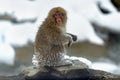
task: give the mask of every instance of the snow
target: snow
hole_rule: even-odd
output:
[[[119,65],[115,65],[117,64],[110,62],[112,61],[107,60],[109,61],[104,60],[102,61],[92,62],[89,60],[85,58],[81,57],[71,56],[65,55],[64,58],[70,60],[77,60],[84,63],[89,67],[87,68],[98,70],[100,70],[112,73],[116,74],[120,74],[120,70],[119,72],[120,68],[119,70]]]
[[[84,63],[90,68],[91,68],[92,62],[89,60],[85,58],[81,57],[72,56],[64,55],[64,58],[70,60],[77,60]]]
[[[6,39],[9,44],[16,46],[21,46],[25,45],[29,42],[33,42],[37,31],[38,27],[33,26],[35,25],[29,24],[23,24],[25,25],[21,24],[23,25],[12,25],[15,26],[11,28],[7,31],[9,32],[6,32],[6,37],[7,35]]]
[[[102,15],[96,18],[96,20],[94,21],[98,26],[99,24],[99,27],[107,28],[108,30],[113,31],[119,33],[120,33],[120,22],[119,24],[120,18],[120,13],[119,12],[117,13],[112,13],[108,15]]]
[[[8,31],[6,30],[11,27],[5,26],[1,26],[0,29],[0,63],[4,63],[9,65],[13,65],[14,63],[15,56],[15,52],[13,48],[10,44],[6,42],[6,36],[3,34]],[[9,24],[9,23],[8,22],[8,24]]]
[[[100,70],[110,72],[116,74],[115,72],[118,70],[119,70],[119,68],[116,64],[105,62],[95,62],[93,63],[91,68],[96,70]]]
[[[14,65],[15,53],[15,52],[12,46],[6,43],[2,43],[4,44],[0,44],[0,63],[4,63],[10,65]]]

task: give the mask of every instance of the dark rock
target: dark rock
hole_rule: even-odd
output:
[[[108,57],[114,61],[114,62],[119,63],[120,59],[120,32],[115,31],[111,29],[104,28],[94,23],[93,24],[94,28],[98,36],[100,36],[105,42],[105,48],[107,52],[107,57]]]
[[[0,76],[0,80],[26,80],[24,75],[17,75],[15,76]]]
[[[22,71],[19,75],[15,76],[0,76],[0,80],[120,80],[120,76],[118,75],[116,75],[102,71],[98,70],[89,69],[87,65],[79,61],[79,64],[76,63],[70,66],[70,65],[55,67],[43,67],[37,68],[33,66],[28,67]]]
[[[115,80],[120,78],[120,76],[109,73],[103,71],[97,70],[89,69],[87,65],[79,61],[79,64],[75,63],[71,66],[67,66],[53,67],[46,67],[42,68],[44,67],[39,68],[39,69],[32,66],[27,68],[24,70],[23,71],[21,74],[25,76],[25,80]],[[76,62],[75,60],[74,62]]]
[[[111,1],[118,11],[120,11],[120,0],[111,0]]]
[[[106,46],[106,48],[108,51],[109,57],[116,61],[117,62],[119,62],[120,60],[120,34],[113,33],[109,33],[109,38],[108,42]]]
[[[116,75],[102,71],[89,69],[72,69],[74,70],[70,70],[66,71],[67,70],[60,71],[46,72],[40,72],[40,71],[34,75],[32,76],[28,76],[23,74],[15,76],[4,77],[0,77],[0,80],[120,80],[120,76],[118,75]]]
[[[111,13],[109,10],[102,7],[101,8],[101,3],[99,1],[97,4],[99,9],[102,13],[107,14]]]

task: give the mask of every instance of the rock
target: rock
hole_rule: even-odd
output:
[[[86,69],[87,70],[88,69],[88,65],[80,61],[76,60],[71,60],[73,64],[71,65],[67,65],[55,67],[45,67],[37,68],[33,66],[28,67],[24,69],[21,73],[22,74],[26,76],[32,77],[33,76],[37,74],[37,73],[41,73],[39,74],[44,73],[50,73],[48,72],[52,73],[50,72],[63,74],[67,73],[72,70],[82,69]]]
[[[116,75],[102,71],[98,70],[89,69],[87,65],[79,61],[78,63],[78,61],[74,61],[74,64],[72,65],[61,66],[57,67],[46,67],[36,68],[33,66],[28,67],[23,70],[19,75],[13,76],[0,76],[0,80],[118,80],[120,79],[120,75]]]
[[[75,69],[71,70],[67,70],[69,71],[64,70],[59,72],[60,71],[46,72],[40,72],[40,71],[34,75],[30,76],[27,76],[23,74],[20,74],[16,76],[0,76],[0,80],[120,80],[120,76],[118,75],[116,75],[102,71],[98,70],[88,69]]]
[[[119,32],[115,31],[111,31],[110,29],[104,28],[100,26],[93,24],[95,30],[99,37],[101,37],[105,42],[105,48],[107,53],[107,57],[108,57],[114,61],[118,63],[119,63],[120,59],[120,53],[119,55],[120,51],[120,30]]]
[[[120,34],[110,33],[109,34],[109,40],[106,46],[106,48],[108,52],[110,58],[116,62],[119,63],[120,59]]]
[[[111,1],[115,7],[116,7],[119,12],[120,10],[120,0],[111,0]]]
[[[29,67],[22,71],[24,72],[20,73],[25,76],[26,76],[26,80],[74,80],[78,79],[80,80],[80,79],[84,80],[82,79],[87,80],[108,80],[110,79],[115,80],[113,79],[117,80],[115,79],[120,78],[120,76],[119,76],[109,73],[102,71],[89,69],[87,65],[79,61],[74,61],[74,64],[70,66],[66,66],[54,67],[49,67],[39,68],[39,69],[34,67],[34,66]]]

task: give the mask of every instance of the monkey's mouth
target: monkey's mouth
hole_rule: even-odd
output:
[[[57,18],[56,21],[58,23],[62,23],[62,19],[61,18]]]

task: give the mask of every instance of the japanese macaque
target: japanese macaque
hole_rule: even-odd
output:
[[[66,44],[68,44],[69,47],[72,43],[74,41],[77,39],[76,36],[73,35],[69,33],[66,33],[66,29],[67,15],[66,11],[62,8],[60,7],[56,7],[52,9],[51,9],[49,13],[48,14],[47,18],[45,20],[39,28],[38,32],[37,33],[34,46],[34,50],[33,61],[32,60],[34,66],[38,67],[51,66],[57,66],[66,65],[67,63],[64,59],[64,55],[66,54],[65,45]]]

